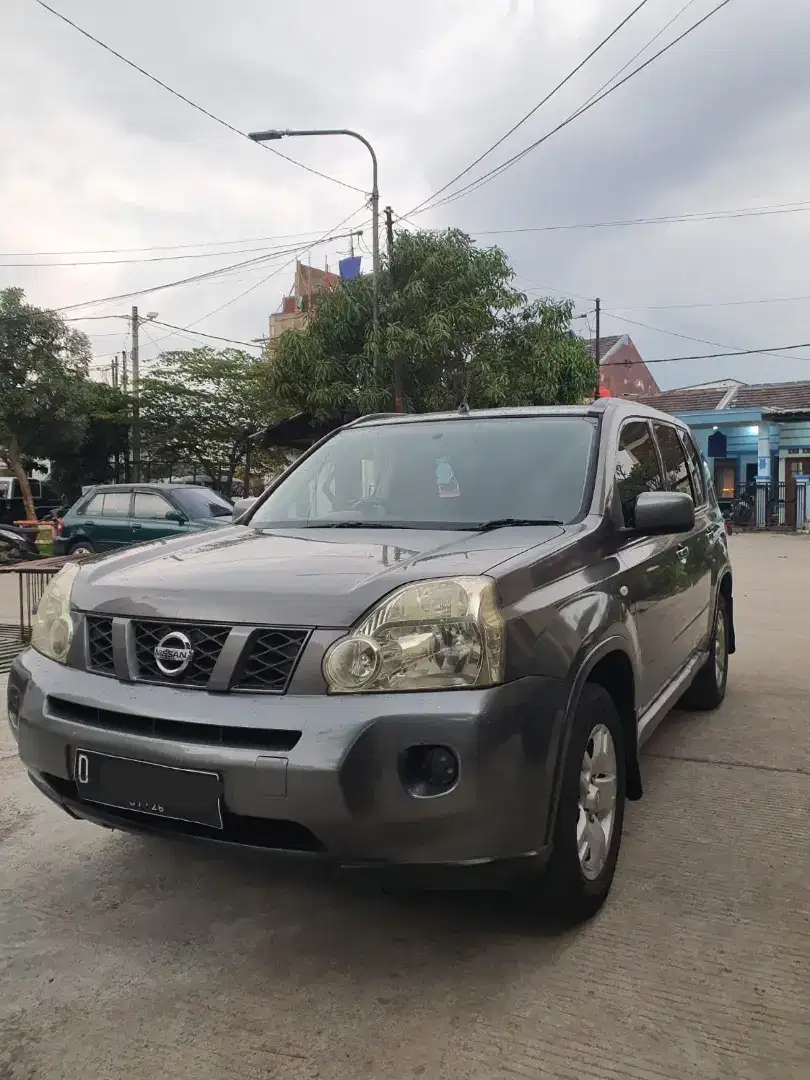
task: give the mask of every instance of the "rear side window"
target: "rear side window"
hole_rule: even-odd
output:
[[[687,459],[676,429],[670,425],[655,423],[654,428],[660,451],[664,469],[667,490],[687,494],[695,500]]]
[[[690,468],[695,495],[695,505],[703,505],[707,499],[704,477],[704,472],[701,457],[690,435],[681,429],[679,432],[687,457]]]
[[[129,516],[130,500],[130,492],[110,492],[103,495],[103,508],[102,512],[103,516],[121,517]]]
[[[625,524],[628,528],[634,526],[635,516],[635,506],[638,495],[644,492],[662,490],[662,480],[657,452],[647,423],[643,421],[631,421],[622,427],[618,447],[616,469],[616,484]]]
[[[80,512],[84,516],[88,516],[97,515],[102,513],[104,496],[101,494],[96,494],[85,505]]]
[[[29,478],[29,486],[32,498],[36,499],[40,499],[42,494],[41,489],[40,481]]]

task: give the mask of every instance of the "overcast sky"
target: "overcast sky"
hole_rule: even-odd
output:
[[[458,226],[505,249],[524,289],[573,294],[580,314],[602,297],[604,334],[629,332],[646,360],[717,351],[664,330],[740,349],[810,342],[810,69],[810,4],[805,0],[732,0],[725,8],[649,68],[479,191],[413,219],[421,226]],[[2,0],[0,44],[0,209],[0,285],[20,284],[34,304],[61,307],[166,283],[297,244],[324,234],[356,210],[352,223],[363,224],[371,163],[363,147],[349,139],[290,139],[276,147],[351,187],[307,173],[204,117],[29,0]],[[638,0],[319,0],[295,5],[285,0],[49,0],[52,6],[166,83],[242,131],[271,127],[352,127],[368,137],[379,153],[381,202],[404,215],[462,170],[528,111],[632,9]],[[266,334],[268,317],[291,286],[295,252],[267,263],[137,298],[140,309],[175,325],[247,340]],[[651,0],[567,86],[464,179],[470,180],[535,140],[588,99],[683,8],[687,0]],[[732,376],[751,381],[810,378],[809,348],[789,355],[657,364],[651,367],[662,388]],[[711,221],[500,234],[493,231],[801,204],[808,209]],[[99,365],[125,345],[125,322],[95,320],[77,324],[92,334]],[[694,0],[637,64],[715,6],[717,0]],[[143,342],[143,359],[190,343],[154,326]],[[348,240],[312,248],[311,262],[334,267]],[[126,312],[133,300],[76,308],[72,316]],[[41,263],[146,258],[163,261],[50,267]],[[722,303],[805,296],[806,300],[726,306]],[[39,255],[97,250],[110,254]]]

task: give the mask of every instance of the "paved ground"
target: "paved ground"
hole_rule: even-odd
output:
[[[643,766],[647,796],[629,809],[617,881],[607,907],[587,928],[563,935],[523,924],[499,898],[456,895],[410,900],[391,898],[309,868],[281,868],[262,857],[135,839],[71,821],[46,804],[25,781],[4,725],[0,737],[0,1080],[213,1080],[229,1074],[240,1080],[462,1078],[551,1077],[575,1080],[785,1080],[810,1076],[810,745],[807,701],[810,694],[810,543],[801,537],[734,536],[739,643],[727,703],[714,716],[674,714],[648,747]]]

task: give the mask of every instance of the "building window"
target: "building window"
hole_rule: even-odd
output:
[[[718,500],[729,500],[735,498],[736,472],[736,462],[732,460],[714,460],[714,485]]]

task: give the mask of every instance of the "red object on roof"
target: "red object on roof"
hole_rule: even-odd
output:
[[[611,392],[607,387],[600,385],[598,392],[598,398],[606,398],[611,396]]]

